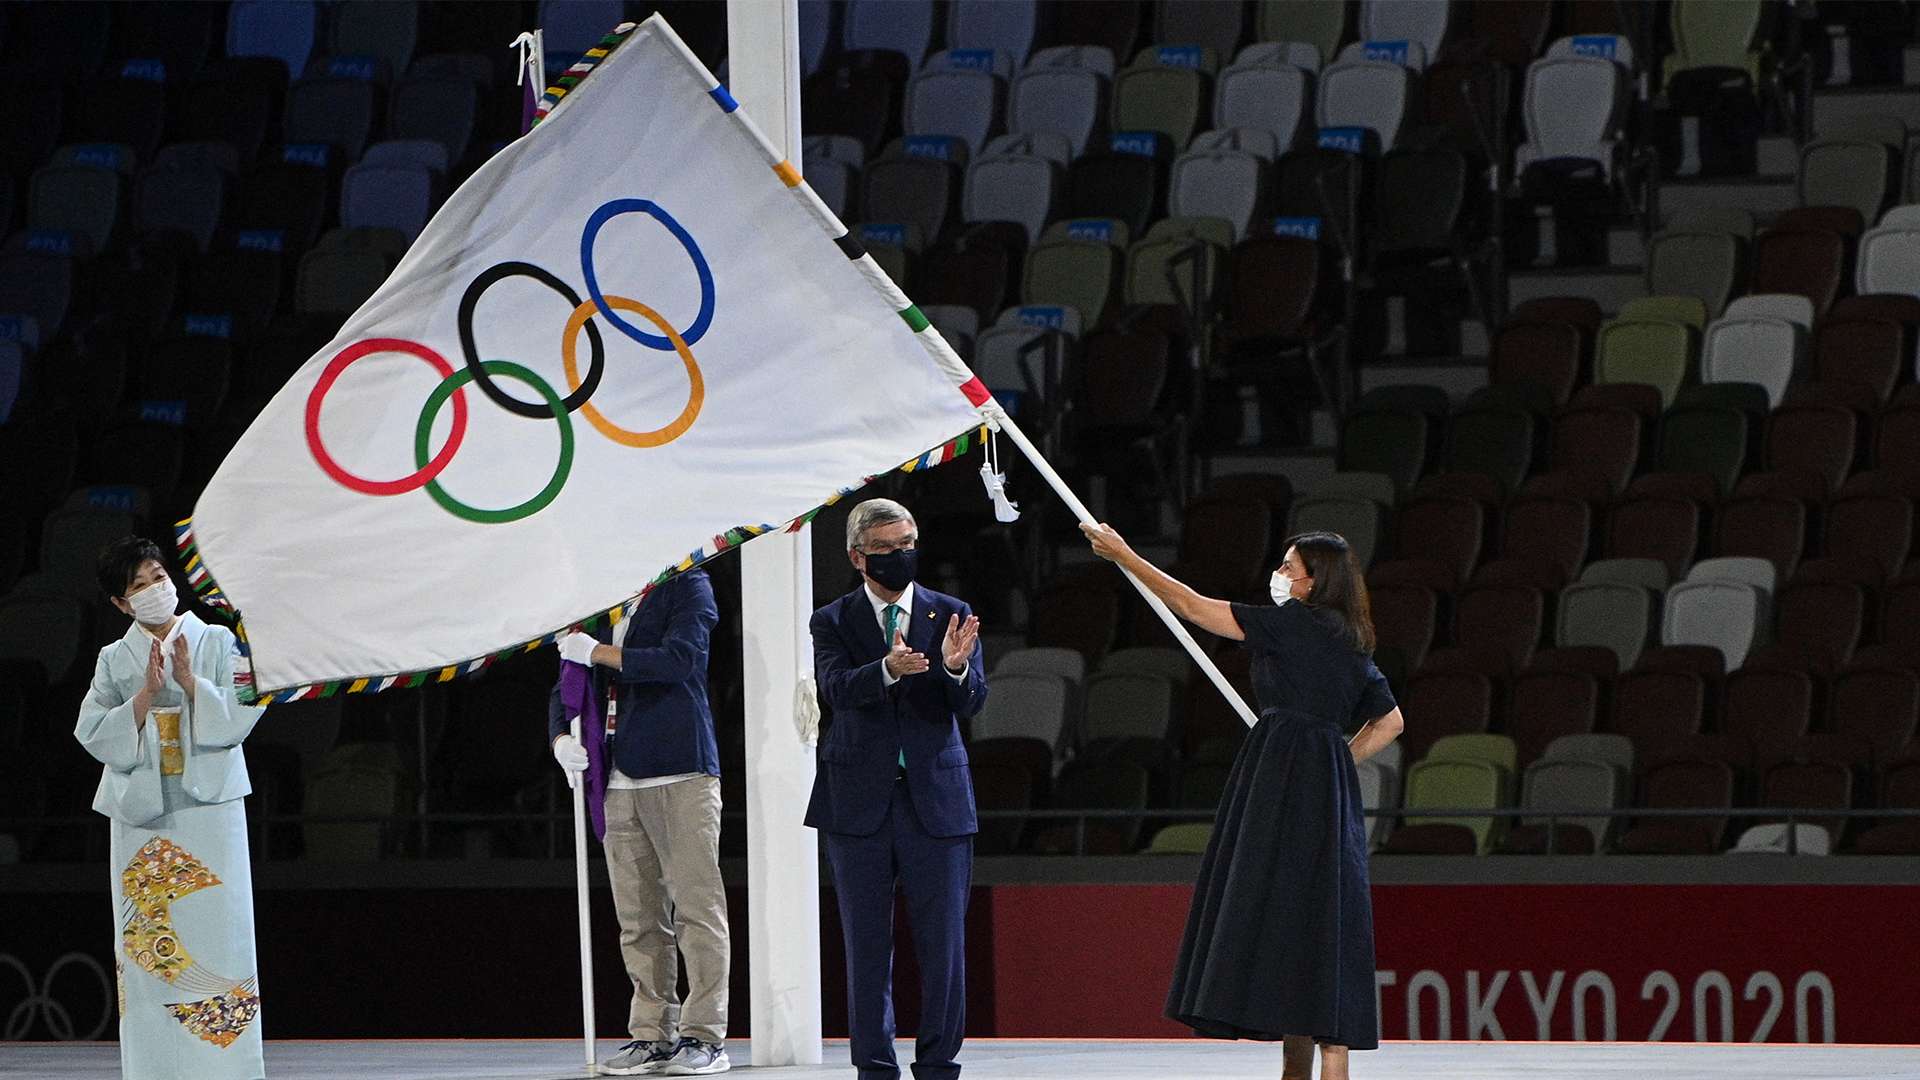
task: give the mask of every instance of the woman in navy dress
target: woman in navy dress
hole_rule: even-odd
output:
[[[1205,597],[1140,558],[1109,525],[1082,525],[1096,553],[1133,573],[1177,615],[1216,636],[1243,641],[1252,652],[1252,677],[1260,718],[1238,751],[1204,856],[1168,1001],[1167,1014],[1206,1037],[1284,1041],[1283,1080],[1309,1080],[1315,1043],[1321,1047],[1321,1080],[1346,1080],[1348,1050],[1378,1048],[1367,840],[1355,765],[1390,744],[1402,730],[1403,720],[1390,689],[1370,657],[1374,641],[1364,577],[1346,539],[1328,532],[1307,533],[1289,539],[1284,560],[1271,579],[1272,604],[1249,605]],[[1358,725],[1350,742],[1342,732]]]

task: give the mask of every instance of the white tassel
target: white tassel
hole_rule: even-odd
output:
[[[997,442],[991,432],[988,437],[985,461],[979,471],[988,496],[993,503],[996,520],[1001,523],[1012,523],[1017,521],[1020,515],[1017,504],[1010,500],[1005,491],[1006,480],[1004,472],[998,470]]]
[[[794,707],[795,722],[802,742],[809,746],[817,745],[820,732],[820,712],[815,681],[811,676],[801,676],[796,685]]]

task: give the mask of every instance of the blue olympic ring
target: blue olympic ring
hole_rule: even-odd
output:
[[[650,215],[676,237],[692,259],[700,284],[701,304],[697,318],[681,335],[685,345],[690,346],[698,342],[709,327],[714,313],[715,301],[714,282],[710,268],[700,248],[691,236],[673,217],[649,199],[616,199],[601,205],[586,222],[581,239],[581,260],[588,293],[598,312],[629,338],[656,350],[673,351],[676,344],[664,336],[648,333],[629,323],[608,305],[597,282],[593,258],[594,245],[600,228],[612,218],[624,213],[640,212]]]

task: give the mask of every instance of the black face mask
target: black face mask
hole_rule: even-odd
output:
[[[918,552],[912,548],[881,554],[865,554],[865,575],[887,591],[900,591],[912,582],[917,572]]]

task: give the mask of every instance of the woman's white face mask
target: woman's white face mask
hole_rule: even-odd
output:
[[[1270,580],[1270,595],[1276,605],[1281,605],[1295,598],[1292,591],[1292,580],[1286,577],[1280,571],[1275,571]]]
[[[178,606],[177,590],[169,577],[161,580],[130,595],[126,599],[132,610],[134,618],[143,624],[151,626],[163,625],[173,618]]]

